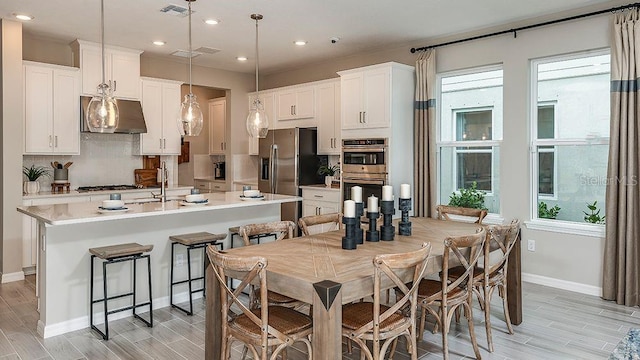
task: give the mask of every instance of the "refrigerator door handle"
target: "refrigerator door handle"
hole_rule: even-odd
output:
[[[273,143],[270,147],[269,165],[270,169],[269,170],[271,175],[270,180],[270,187],[271,193],[276,193],[277,189],[276,190],[277,178],[277,145]]]

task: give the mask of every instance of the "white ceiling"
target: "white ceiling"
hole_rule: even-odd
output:
[[[250,73],[254,71],[255,22],[249,18],[252,13],[263,13],[264,19],[260,23],[260,72],[264,74],[384,47],[420,46],[432,39],[599,4],[603,7],[620,5],[620,1],[608,0],[356,0],[198,0],[193,3],[193,49],[203,46],[221,49],[218,53],[194,58],[194,64],[227,70]],[[137,49],[163,57],[179,49],[188,50],[188,18],[162,14],[159,9],[171,4],[187,7],[186,0],[105,0],[105,43]],[[2,18],[13,19],[12,13],[25,13],[34,16],[34,20],[24,23],[24,33],[44,37],[70,42],[76,38],[100,42],[100,2],[96,0],[0,0],[0,14]],[[217,18],[222,22],[214,26],[204,24],[206,18]],[[300,38],[309,42],[303,48],[292,43]],[[151,43],[155,40],[166,40],[166,45],[160,48]],[[247,56],[249,60],[241,64],[235,59],[239,55]],[[340,37],[340,41],[332,45],[330,37]]]

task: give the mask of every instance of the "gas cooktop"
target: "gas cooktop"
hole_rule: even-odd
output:
[[[103,191],[124,190],[132,190],[141,188],[140,186],[132,185],[101,185],[99,186],[86,186],[78,187],[77,191],[80,192]]]

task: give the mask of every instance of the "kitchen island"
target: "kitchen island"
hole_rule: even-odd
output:
[[[90,258],[88,248],[132,242],[155,245],[151,255],[151,266],[154,309],[169,306],[169,277],[171,262],[170,235],[205,231],[213,233],[227,233],[229,227],[246,224],[280,220],[280,203],[301,201],[300,197],[266,194],[264,200],[252,201],[242,201],[240,192],[203,194],[209,200],[206,205],[183,205],[181,199],[162,203],[154,202],[137,204],[129,203],[125,205],[128,209],[124,212],[98,213],[100,202],[95,202],[19,207],[18,211],[37,220],[39,233],[38,254],[39,258],[37,288],[40,316],[37,332],[45,338],[89,327]],[[109,265],[109,294],[114,294],[129,291],[131,283],[131,264]],[[192,257],[194,277],[203,271],[197,264],[205,260],[199,254]],[[176,288],[174,295],[178,302],[187,299],[187,290]],[[186,263],[175,268],[175,274],[178,279],[186,277]],[[100,296],[101,272],[98,268],[95,275],[96,296]],[[138,272],[138,284],[146,283],[146,272],[143,265]],[[149,297],[146,290],[139,286],[137,295],[140,303]],[[109,303],[111,309],[127,305],[129,298]],[[97,306],[95,319],[98,323],[102,321],[101,308]],[[110,319],[128,316],[130,311],[111,315]]]

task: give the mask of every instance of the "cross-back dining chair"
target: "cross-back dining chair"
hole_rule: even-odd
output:
[[[313,215],[302,217],[297,221],[302,232],[306,236],[310,235],[310,227],[317,225],[331,224],[333,227],[325,231],[337,230],[341,228],[342,217],[340,213],[330,213],[332,214]]]
[[[487,211],[483,209],[479,209],[459,207],[444,205],[438,205],[436,208],[437,214],[437,218],[441,220],[454,220],[448,215],[456,215],[464,217],[473,218],[477,224],[482,224],[483,219],[487,216]]]
[[[476,358],[481,358],[475,334],[472,311],[473,285],[474,270],[482,253],[483,246],[488,232],[483,228],[479,228],[475,234],[471,235],[445,238],[442,260],[441,280],[421,279],[418,291],[418,297],[422,311],[418,335],[422,337],[427,312],[435,318],[437,324],[442,330],[443,355],[445,360],[449,358],[448,335],[451,321],[456,309],[462,307],[468,323],[470,337]],[[454,279],[449,278],[449,262],[459,262],[464,270]]]
[[[267,260],[263,257],[243,257],[218,251],[215,247],[210,245],[207,249],[207,254],[211,263],[220,288],[220,295],[222,315],[222,334],[221,359],[230,359],[231,343],[236,340],[244,343],[251,352],[254,359],[275,360],[278,354],[284,349],[297,341],[301,341],[306,345],[308,352],[308,358],[312,360],[312,347],[309,339],[312,332],[312,319],[308,316],[293,309],[279,306],[269,306],[267,302],[267,278],[266,274]],[[240,298],[242,291],[257,281],[260,285],[260,307],[251,310],[241,302]],[[228,285],[228,272],[234,272],[234,278],[242,282],[233,290]],[[270,357],[268,357],[268,349],[273,349]]]
[[[385,358],[385,354],[390,345],[392,345],[390,358],[393,354],[397,338],[401,336],[406,336],[408,350],[413,360],[417,359],[416,336],[416,326],[415,322],[418,303],[417,292],[420,280],[425,274],[427,263],[431,250],[431,244],[425,242],[420,249],[411,252],[395,254],[383,254],[375,256],[373,260],[374,274],[373,302],[357,302],[345,305],[342,309],[342,333],[344,337],[358,344],[361,350],[361,359],[377,360]],[[380,292],[382,283],[390,284],[397,287],[397,292],[401,294],[393,306],[381,305]],[[407,285],[398,275],[407,271],[412,271],[412,281]],[[366,346],[366,341],[371,341],[373,345],[372,351]],[[404,311],[407,307],[410,310],[408,314]]]

